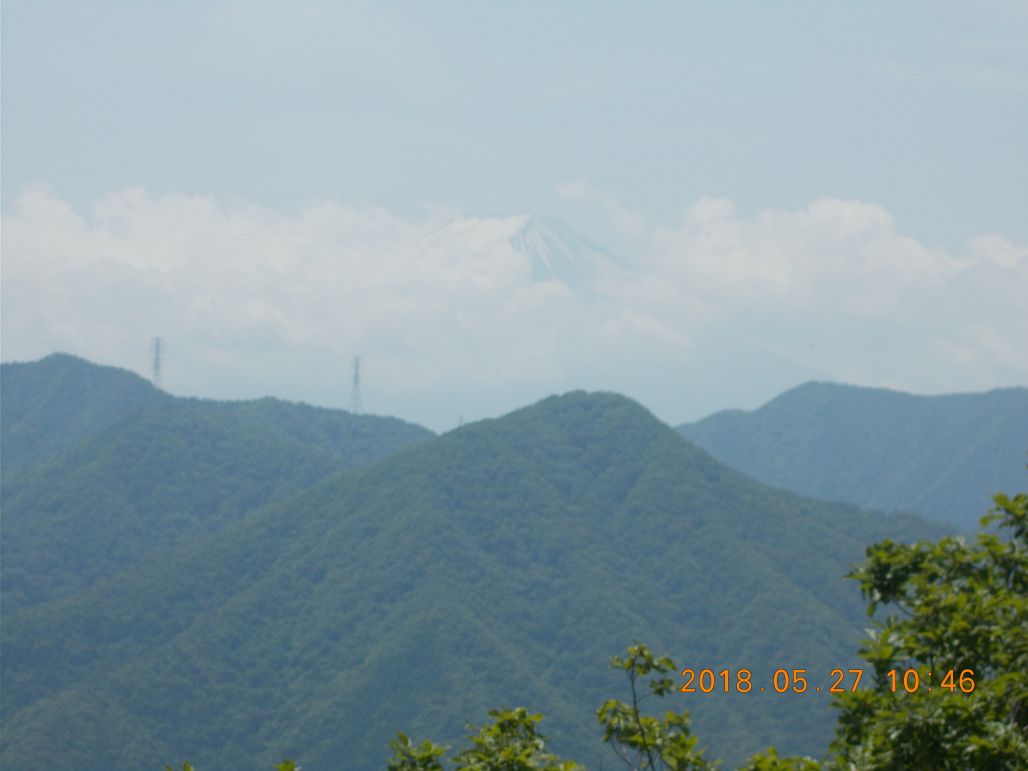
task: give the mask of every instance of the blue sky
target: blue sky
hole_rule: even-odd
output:
[[[668,421],[691,419],[721,407],[753,407],[790,385],[815,376],[938,393],[1028,382],[1028,315],[1009,306],[1028,285],[1028,7],[1024,3],[590,2],[260,3],[8,2],[2,8],[4,283],[4,360],[32,358],[56,348],[140,370],[146,343],[123,332],[133,317],[136,336],[160,333],[169,339],[169,390],[239,398],[263,392],[321,403],[339,403],[347,360],[357,350],[368,358],[370,389],[379,349],[378,409],[444,427],[458,411],[479,418],[564,387],[609,388],[633,394]],[[395,257],[455,214],[505,216],[524,213],[555,216],[628,260],[636,285],[588,302],[497,278],[485,305],[446,293],[493,256],[446,263],[421,292],[408,279],[425,256]],[[375,308],[354,319],[328,302],[315,314],[302,287],[338,279],[342,291],[378,272],[384,248],[396,251],[376,287]],[[610,333],[572,363],[558,342],[533,348],[532,339],[574,339],[587,322]],[[405,378],[399,352],[454,362],[422,378]],[[400,320],[390,333],[353,331],[391,304]],[[457,313],[483,334],[478,347],[447,339]],[[334,341],[309,328],[320,317],[344,329]],[[251,308],[231,322],[195,308]],[[308,266],[287,280],[273,266],[291,258]],[[274,339],[294,379],[279,375],[269,353]],[[232,239],[262,253],[260,259],[234,259]],[[494,309],[500,296],[519,298],[504,319]],[[403,323],[437,328],[414,340]],[[513,352],[511,362],[488,362],[497,347]],[[509,339],[511,323],[524,329],[525,340]],[[493,366],[499,381],[476,376]]]

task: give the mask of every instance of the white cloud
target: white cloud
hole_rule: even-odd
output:
[[[967,262],[941,251],[929,248],[896,232],[891,216],[879,206],[852,200],[820,199],[801,211],[767,210],[748,220],[739,217],[729,200],[703,198],[691,207],[677,226],[653,226],[638,245],[654,270],[684,286],[718,297],[729,314],[741,306],[793,312],[834,311],[864,316],[901,315],[913,294],[933,293],[960,273]]]
[[[572,180],[557,186],[555,191],[559,197],[571,201],[579,201],[597,203],[603,207],[610,218],[615,228],[627,234],[640,234],[646,229],[646,220],[620,203],[615,196],[597,188],[584,180]]]
[[[224,396],[277,395],[338,404],[351,355],[364,354],[380,392],[396,396],[388,410],[433,423],[431,416],[405,414],[402,395],[438,393],[460,386],[489,392],[529,388],[540,394],[574,386],[628,391],[673,420],[683,415],[680,401],[701,372],[711,382],[753,383],[730,391],[757,402],[805,377],[829,377],[929,391],[977,388],[1028,380],[1028,250],[993,234],[974,239],[963,254],[951,254],[902,235],[886,210],[868,202],[824,198],[798,211],[767,210],[747,219],[724,199],[702,198],[672,225],[651,223],[585,183],[575,183],[564,194],[598,202],[631,241],[637,258],[631,271],[599,271],[585,289],[532,277],[532,262],[503,236],[519,219],[479,221],[473,238],[439,237],[450,213],[440,211],[413,222],[377,208],[352,208],[325,201],[287,214],[239,201],[225,203],[201,196],[153,196],[137,188],[106,195],[83,217],[46,188],[28,189],[3,224],[3,351],[5,360],[33,358],[58,349],[142,370],[149,336],[164,334],[174,364],[166,381],[172,391]],[[690,397],[714,409],[729,391],[713,388]],[[494,412],[516,406],[498,398]]]
[[[977,257],[996,264],[1005,268],[1012,268],[1022,261],[1028,260],[1028,246],[1018,246],[995,234],[990,234],[971,239],[968,244],[972,253]]]

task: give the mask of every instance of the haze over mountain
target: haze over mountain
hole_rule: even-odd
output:
[[[79,2],[6,0],[5,21],[2,352],[5,361],[35,359],[56,349],[139,370],[151,336],[162,335],[170,345],[164,382],[176,394],[236,398],[264,396],[341,407],[354,355],[366,356],[366,405],[441,431],[576,388],[626,393],[675,426],[732,405],[752,409],[786,388],[811,379],[890,384],[911,392],[942,393],[1028,383],[1028,225],[1025,74],[1028,69],[1028,16],[1010,0],[918,5],[900,16],[877,4],[790,4],[686,3],[618,4],[599,14],[584,5],[452,2],[413,10],[361,3],[145,3],[128,15],[116,4],[94,4],[84,20]],[[551,216],[627,261],[615,278],[591,279],[596,249],[551,220],[525,219],[528,213]],[[445,248],[430,249],[433,232],[452,234]],[[926,35],[887,34],[892,24]]]
[[[727,410],[679,427],[682,434],[720,460],[764,482],[803,494],[880,510],[903,510],[972,530],[997,491],[1025,490],[1028,443],[1028,388],[995,389],[986,393],[921,396],[881,389],[813,381],[789,390],[755,411]]]
[[[887,385],[911,393],[968,393],[1028,384],[1028,11],[1025,3],[652,3],[94,2],[0,0],[0,518],[0,769],[149,769],[189,759],[202,771],[261,768],[292,754],[306,771],[381,768],[394,730],[451,743],[488,708],[518,703],[543,712],[555,750],[606,771],[621,765],[600,746],[594,709],[625,689],[607,660],[637,638],[685,666],[751,670],[766,686],[774,669],[824,671],[851,663],[868,619],[854,584],[841,578],[876,539],[930,537],[974,523],[996,492],[1026,489],[1022,396],[967,414],[814,397],[755,433],[711,417],[711,432],[764,482],[703,450],[674,427],[734,406],[753,410],[796,384],[814,381]],[[693,706],[698,736],[730,765],[762,746],[818,754],[835,716],[812,694],[793,696],[682,696],[667,706]],[[954,612],[951,625],[915,630],[935,640],[999,640],[1019,666],[1023,648],[994,615],[1019,618],[1019,595],[952,574],[943,576],[993,616]],[[966,705],[998,742],[970,742],[968,757],[992,752],[1020,711],[983,709],[985,686]],[[364,404],[373,417],[308,406],[345,407],[358,355]],[[900,715],[876,723],[883,753],[939,742],[895,742]],[[153,337],[166,342],[161,391],[144,381]],[[145,375],[93,367],[97,360]]]
[[[172,398],[135,374],[119,368],[99,365],[65,354],[52,354],[36,362],[0,363],[0,446],[4,476],[51,459],[62,450],[84,439],[90,438],[139,411],[168,403]]]
[[[531,266],[531,276],[534,281],[556,280],[575,290],[587,289],[592,282],[622,267],[619,260],[563,223],[553,218],[520,215],[504,217],[459,217],[426,238],[424,242],[429,247],[449,249],[463,249],[480,255],[484,259],[496,259],[497,248],[506,249],[528,258]]]
[[[156,546],[120,571],[78,581],[78,564],[54,562],[48,569],[69,572],[67,595],[4,612],[1,758],[5,767],[63,769],[140,768],[189,757],[200,768],[260,768],[287,754],[309,769],[380,769],[395,730],[452,742],[490,707],[520,704],[542,711],[555,748],[595,765],[603,756],[593,712],[604,698],[622,693],[625,684],[607,668],[608,657],[638,639],[674,656],[683,666],[752,669],[755,681],[769,683],[774,668],[804,667],[823,686],[829,669],[851,664],[865,619],[857,588],[841,578],[868,543],[886,536],[903,539],[938,535],[938,529],[912,517],[885,517],[768,488],[714,460],[632,401],[613,394],[575,392],[408,446],[365,466],[339,471],[300,491],[251,510],[240,504],[216,531]],[[783,696],[769,694],[682,696],[712,754],[735,761],[773,742],[786,751],[823,751],[832,721],[826,695]],[[132,453],[117,450],[143,437],[181,463],[210,439],[196,423],[230,421],[230,407],[178,404],[104,441],[110,458],[64,453],[51,473],[74,474],[65,492],[110,488],[111,475]],[[191,500],[226,469],[247,468],[238,484],[252,484],[263,467],[256,436],[228,437],[210,480],[183,477],[167,497]],[[40,494],[12,496],[27,513],[17,518],[23,539],[44,545],[39,529],[65,524]],[[160,528],[169,511],[153,509],[143,528]],[[83,538],[82,553],[110,548]],[[4,587],[12,562],[4,550]],[[277,444],[270,454],[294,459]]]
[[[361,465],[433,436],[429,430],[396,419],[366,416],[267,399],[241,403],[173,398],[132,373],[59,354],[34,363],[2,365],[3,530],[0,539],[3,563],[2,601],[4,612],[75,592],[181,542],[215,530],[267,502],[289,497],[339,469]]]

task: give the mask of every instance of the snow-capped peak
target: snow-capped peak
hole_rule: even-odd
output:
[[[617,260],[604,250],[593,244],[566,225],[554,219],[522,215],[503,217],[459,217],[428,237],[425,242],[441,247],[449,243],[471,251],[484,251],[498,247],[509,247],[530,259],[533,279],[537,281],[557,280],[571,287],[580,287],[589,283],[599,274],[617,265]]]

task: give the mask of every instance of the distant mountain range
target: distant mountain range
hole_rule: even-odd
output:
[[[779,668],[804,668],[826,686],[828,669],[851,665],[866,617],[856,586],[842,578],[870,541],[938,536],[941,529],[915,517],[880,515],[767,487],[713,459],[637,404],[615,394],[575,392],[436,437],[411,424],[265,400],[238,404],[173,399],[124,374],[64,356],[3,368],[4,527],[0,531],[3,615],[0,762],[6,768],[88,769],[151,768],[188,758],[200,768],[260,768],[288,755],[308,769],[381,769],[394,731],[451,742],[491,707],[522,704],[543,712],[554,750],[600,767],[603,757],[594,710],[606,698],[625,694],[607,659],[637,639],[693,668],[750,668],[759,683]],[[673,708],[688,707],[712,755],[734,762],[772,743],[785,752],[823,752],[834,719],[826,696],[769,694],[676,696]],[[59,428],[76,426],[70,441]]]
[[[935,396],[918,396],[889,390],[819,382],[812,382],[787,391],[755,411],[727,410],[678,428],[682,434],[720,460],[761,481],[805,495],[847,502],[871,509],[907,511],[972,530],[996,492],[1016,492],[1028,489],[1028,388],[1003,388],[984,393]]]

